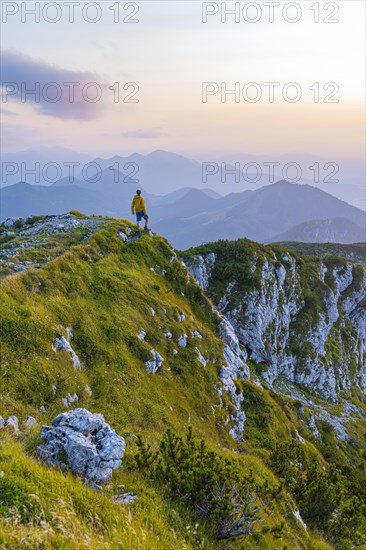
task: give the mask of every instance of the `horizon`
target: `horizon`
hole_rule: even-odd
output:
[[[135,151],[125,155],[118,153],[103,156],[99,155],[94,157],[90,154],[65,148],[46,147],[37,149],[31,148],[2,155],[2,175],[1,184],[3,188],[16,183],[25,182],[31,185],[51,185],[73,174],[75,179],[84,183],[90,181],[88,176],[84,177],[84,171],[90,175],[89,168],[91,168],[91,178],[95,174],[103,184],[102,174],[108,174],[108,168],[127,175],[131,170],[137,177],[135,183],[144,186],[140,179],[141,173],[144,180],[151,179],[152,174],[146,171],[145,162],[152,158],[156,161],[151,167],[156,177],[156,171],[172,178],[172,189],[163,192],[159,189],[149,188],[149,194],[160,196],[176,191],[178,188],[211,189],[223,196],[233,192],[241,192],[255,189],[284,180],[290,183],[306,184],[322,190],[354,206],[366,210],[366,190],[363,183],[365,179],[365,166],[363,158],[355,158],[329,166],[324,158],[303,154],[290,153],[279,156],[252,155],[240,154],[228,156],[224,163],[218,154],[213,154],[204,158],[186,156],[178,152],[159,149],[154,149],[145,153]],[[174,167],[179,171],[181,162],[191,173],[187,180],[178,186],[173,182],[175,174]],[[221,178],[222,186],[218,188],[217,177]],[[45,169],[50,178],[44,176]]]
[[[117,156],[124,157],[130,157],[135,155],[139,155],[144,157],[161,152],[181,156],[198,162],[205,158],[221,156],[225,155],[219,151],[211,151],[204,155],[189,155],[181,151],[177,151],[161,148],[152,148],[142,152],[136,149],[132,149],[129,151],[121,151],[111,150],[102,155],[93,153],[90,149],[85,149],[81,148],[75,149],[71,149],[65,146],[49,146],[45,145],[37,148],[30,146],[26,148],[5,151],[1,151],[1,155],[8,155],[33,152],[36,153],[41,153],[45,151],[61,151],[88,156],[92,158],[99,158],[108,160]],[[306,151],[293,151],[288,150],[276,156],[279,158],[284,157],[290,157],[297,158],[301,157],[324,158],[317,154]],[[231,152],[230,156],[236,155],[239,159],[246,156],[262,158],[267,156],[265,153],[256,153],[240,152]],[[351,160],[356,160],[360,161],[365,159],[362,155],[356,156],[346,157]],[[267,153],[269,158],[276,155]]]
[[[362,158],[365,146],[363,101],[365,56],[363,50],[365,5],[355,0],[343,3],[334,15],[326,12],[318,14],[319,22],[315,23],[316,14],[302,6],[301,18],[294,23],[295,12],[288,10],[283,14],[285,4],[282,0],[270,23],[270,14],[259,1],[262,14],[257,23],[251,23],[255,13],[250,10],[245,13],[248,21],[227,15],[226,23],[222,23],[223,14],[211,12],[203,5],[219,3],[178,2],[136,2],[136,14],[114,14],[111,3],[100,4],[100,20],[90,23],[95,14],[89,9],[83,16],[75,8],[74,23],[69,23],[63,5],[58,22],[50,23],[55,14],[50,8],[36,24],[34,15],[25,13],[7,14],[2,36],[3,60],[2,81],[17,84],[20,90],[8,86],[1,106],[3,153],[48,146],[68,148],[95,156],[130,155],[134,151],[144,154],[157,149],[172,151],[195,159],[215,155],[224,158],[234,155],[259,155],[280,156],[294,150],[299,154],[319,156],[332,162]],[[76,90],[96,81],[102,93],[100,101],[87,101],[76,91],[73,103],[63,87],[60,101],[51,101],[55,90],[47,88],[51,82],[60,84],[71,81],[77,83]],[[38,98],[25,91],[35,89],[36,83],[42,88]],[[301,96],[298,102],[292,102],[297,90]],[[261,96],[257,103],[252,102],[257,91]],[[123,18],[118,24],[114,23],[112,16]],[[142,48],[142,44],[151,44],[150,49]],[[79,5],[84,8],[88,3],[84,0]]]
[[[9,196],[8,187],[22,181],[31,185],[64,186],[79,180],[84,194],[78,204],[108,213],[123,211],[114,202],[111,191],[125,203],[126,199],[113,183],[128,182],[143,188],[150,196],[162,197],[186,188],[211,190],[222,196],[256,190],[282,181],[310,186],[366,212],[366,192],[364,79],[365,75],[364,26],[365,4],[354,0],[345,3],[329,2],[225,2],[192,0],[123,2],[82,0],[75,3],[2,2],[1,7],[2,34],[1,179],[4,199]],[[19,190],[18,205],[4,204],[3,211],[27,211],[26,202],[35,200]],[[54,205],[50,196],[44,194],[42,209],[58,209],[68,201],[59,189],[58,204]],[[89,194],[98,193],[98,200]]]

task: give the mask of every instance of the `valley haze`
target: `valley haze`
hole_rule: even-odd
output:
[[[59,214],[76,209],[88,214],[116,217],[129,217],[131,201],[137,187],[142,188],[146,198],[153,228],[168,238],[175,247],[182,249],[218,239],[234,239],[245,237],[261,242],[282,241],[329,242],[349,243],[365,241],[365,216],[363,199],[366,191],[362,184],[313,182],[304,178],[292,183],[282,179],[277,181],[274,171],[265,173],[266,163],[263,159],[247,162],[252,172],[244,172],[240,163],[228,164],[211,162],[203,163],[174,153],[158,150],[147,155],[135,154],[125,157],[116,155],[108,159],[96,158],[61,149],[57,151],[29,152],[6,155],[2,162],[8,173],[13,171],[12,184],[7,183],[1,190],[1,217],[27,217],[43,214]],[[42,175],[57,174],[58,167],[69,167],[72,163],[74,177],[63,177],[54,181],[42,179]],[[17,182],[17,170],[21,171],[25,167],[32,166],[26,180]],[[306,166],[308,176],[311,163],[308,157]],[[294,162],[281,165],[293,167]],[[58,162],[49,159],[57,158]]]

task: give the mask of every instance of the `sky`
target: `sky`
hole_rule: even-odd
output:
[[[208,2],[180,0],[130,2],[118,1],[7,2],[2,0],[2,99],[1,108],[3,152],[50,147],[64,147],[97,156],[108,156],[163,149],[196,158],[219,154],[281,155],[293,151],[320,156],[331,161],[362,156],[365,146],[364,88],[365,84],[365,3],[361,1],[316,2],[305,0],[297,2]],[[25,94],[35,88],[36,94]],[[235,14],[224,13],[234,8]]]

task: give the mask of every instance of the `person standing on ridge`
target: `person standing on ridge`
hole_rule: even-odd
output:
[[[141,195],[141,191],[142,190],[138,189],[133,199],[131,206],[133,216],[136,212],[137,226],[137,230],[139,234],[141,232],[140,227],[140,223],[143,218],[145,222],[144,230],[149,232],[148,225],[149,218],[146,211],[146,206],[144,198]]]

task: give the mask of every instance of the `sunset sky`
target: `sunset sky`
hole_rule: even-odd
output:
[[[238,23],[228,14],[226,23],[221,22],[221,12],[207,16],[207,23],[202,22],[203,10],[215,10],[222,2],[211,2],[205,8],[200,1],[150,1],[132,3],[120,2],[120,22],[113,22],[115,1],[94,2],[100,9],[90,6],[86,12],[90,19],[99,13],[101,19],[94,23],[83,20],[82,8],[91,1],[75,3],[75,22],[69,23],[69,10],[63,1],[56,2],[60,10],[50,7],[46,19],[61,17],[58,22],[45,21],[41,13],[39,24],[34,21],[34,16],[21,12],[25,6],[31,10],[35,2],[2,2],[2,46],[3,54],[2,81],[33,88],[38,81],[42,91],[48,82],[57,82],[63,92],[60,100],[52,103],[41,98],[35,101],[8,87],[9,96],[2,98],[3,152],[48,147],[65,147],[93,155],[129,154],[135,151],[142,153],[163,149],[194,157],[215,153],[282,154],[294,151],[332,158],[362,156],[364,148],[365,117],[363,99],[365,78],[364,39],[365,5],[363,1],[342,1],[319,4],[320,23],[314,23],[315,13],[310,8],[315,2],[299,1],[302,12],[300,20],[293,23],[284,20],[282,11],[287,1],[276,7],[273,23],[269,22],[269,9],[262,1],[247,9],[247,17],[253,20],[257,8],[263,10],[258,22],[250,23],[241,15]],[[217,83],[218,91],[224,81],[230,90],[238,82],[242,93],[247,83],[254,82],[263,95],[257,103],[246,102],[241,95],[238,104],[231,94],[223,104],[219,91],[202,102],[202,82]],[[91,82],[97,82],[103,93],[99,102],[91,103],[82,98],[79,90]],[[299,102],[291,103],[282,98],[282,89],[290,82],[295,82],[303,94]],[[134,91],[133,85],[123,91],[124,84],[135,82],[140,90],[133,96],[137,103],[124,103],[121,99]],[[69,90],[63,82],[80,82],[73,105],[69,100]],[[278,82],[273,103],[269,103],[269,89],[264,82]],[[114,102],[114,91],[108,88],[119,82],[121,96],[119,103]],[[333,91],[338,103],[324,103],[323,99]],[[315,103],[313,86],[318,81],[320,101]],[[287,8],[288,19],[296,17],[295,8]],[[129,14],[139,22],[129,23],[121,21]],[[247,89],[248,97],[253,98],[254,87]],[[340,22],[324,23],[327,16]],[[337,83],[338,91],[331,85],[323,89],[327,83]],[[133,16],[134,4],[138,4],[139,11]],[[232,8],[236,2],[227,2],[227,7]],[[11,15],[15,5],[19,11]],[[249,2],[240,2],[242,9]]]

